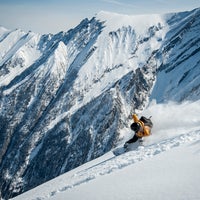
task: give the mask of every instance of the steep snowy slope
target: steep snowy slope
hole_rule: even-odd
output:
[[[109,200],[136,199],[140,200],[159,199],[176,199],[180,200],[187,199],[196,200],[200,198],[199,189],[200,189],[199,182],[200,175],[199,174],[200,161],[199,157],[200,153],[199,145],[200,139],[200,101],[193,103],[189,102],[178,105],[170,103],[166,105],[160,104],[152,104],[145,112],[145,114],[150,113],[156,116],[156,111],[159,110],[159,114],[163,114],[164,118],[154,118],[156,126],[152,136],[146,139],[145,146],[129,152],[117,157],[110,152],[99,158],[85,164],[69,172],[15,198],[13,200],[42,200],[53,199],[57,200],[72,199],[104,199]],[[187,113],[190,120],[186,125],[182,117],[188,109],[192,112]],[[173,116],[173,119],[177,122],[177,126],[170,122],[170,118],[165,116]],[[178,126],[179,122],[183,126]]]
[[[162,200],[175,199],[180,200],[187,199],[196,200],[200,198],[199,189],[199,168],[200,164],[199,157],[199,137],[198,139],[172,149],[159,153],[160,149],[158,147],[158,152],[152,153],[151,149],[140,149],[136,159],[136,153],[131,152],[114,159],[108,157],[109,153],[99,159],[97,163],[92,162],[55,179],[15,198],[12,200],[45,200],[49,199],[62,200],[68,199],[72,200],[83,199],[91,200],[95,199],[99,200],[103,199],[108,200],[113,200],[134,199],[143,200],[164,199]],[[166,144],[165,148],[169,148]]]
[[[1,197],[5,199],[17,195],[104,154],[119,144],[127,135],[131,121],[130,115],[135,112],[141,112],[148,104],[150,100],[155,99],[159,102],[174,100],[178,102],[186,100],[198,100],[200,96],[199,89],[199,65],[200,61],[199,50],[200,42],[199,29],[200,9],[187,12],[162,15],[126,16],[111,13],[101,12],[91,19],[86,19],[73,29],[53,35],[41,35],[30,32],[26,33],[21,30],[12,30],[0,29],[0,142],[0,179]]]

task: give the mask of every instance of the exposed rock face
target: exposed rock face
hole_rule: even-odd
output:
[[[197,100],[200,96],[200,37],[199,33],[200,27],[200,9],[189,12],[162,15],[152,15],[141,18],[138,25],[136,17],[130,17],[126,24],[120,22],[113,28],[109,25],[116,21],[112,14],[102,13],[90,20],[85,19],[74,29],[54,35],[41,35],[30,32],[26,33],[20,30],[10,31],[0,27],[0,171],[0,185],[2,198],[7,199],[30,189],[103,154],[109,151],[123,138],[120,134],[121,130],[129,128],[131,114],[137,110],[143,110],[151,98],[160,102],[171,100],[179,101],[190,100]]]

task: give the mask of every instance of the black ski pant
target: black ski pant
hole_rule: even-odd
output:
[[[139,138],[139,136],[138,138],[136,134],[132,137],[134,138],[132,138],[125,143],[130,143],[128,144],[132,143],[135,143]]]

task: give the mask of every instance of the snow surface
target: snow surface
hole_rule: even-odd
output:
[[[153,102],[139,115],[153,116],[154,127],[152,136],[144,139],[144,146],[140,146],[136,150],[128,152],[117,157],[113,155],[112,151],[99,158],[85,164],[44,184],[33,189],[13,199],[16,200],[41,200],[48,199],[63,200],[67,199],[74,200],[82,199],[93,200],[103,199],[110,200],[121,200],[125,199],[150,200],[160,199],[165,200],[171,199],[182,200],[186,199],[195,200],[200,199],[199,186],[200,175],[199,171],[200,165],[200,112],[200,101],[194,102],[184,102],[181,104],[171,102],[164,104],[157,104]]]

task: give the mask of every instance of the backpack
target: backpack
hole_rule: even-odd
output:
[[[150,118],[152,117],[147,118],[143,116],[142,115],[140,119],[144,124],[145,126],[149,126],[151,129],[153,126],[153,124]]]

